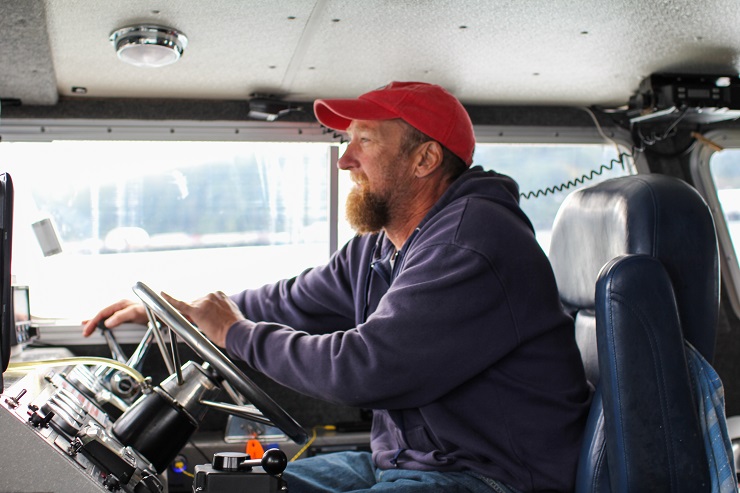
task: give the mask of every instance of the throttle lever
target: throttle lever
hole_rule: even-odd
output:
[[[248,454],[237,452],[222,452],[214,454],[212,464],[196,465],[192,490],[201,493],[230,493],[234,491],[287,491],[287,486],[281,475],[288,463],[285,453],[278,449],[268,449],[261,459],[251,460]],[[252,467],[261,467],[262,471],[252,471]]]
[[[140,386],[127,375],[121,373],[120,371],[103,366],[99,366],[93,373],[98,377],[105,388],[111,391],[119,398],[131,400],[140,392]],[[129,365],[129,361],[118,342],[111,329],[105,326],[104,319],[98,322],[97,327],[101,332],[105,339],[111,353],[112,358],[122,364]],[[141,348],[137,348],[138,353]]]
[[[284,452],[278,449],[268,449],[261,459],[253,459],[247,454],[236,452],[222,452],[214,454],[212,465],[214,469],[221,471],[251,471],[252,467],[261,467],[267,473],[273,476],[277,476],[283,472],[287,465],[287,458]]]
[[[113,358],[117,361],[121,363],[126,364],[128,360],[123,351],[112,332],[109,328],[104,325],[104,320],[102,320],[96,325],[101,331],[105,339],[110,351]]]
[[[286,467],[288,462],[285,453],[278,449],[268,449],[261,459],[257,459],[245,460],[240,464],[240,468],[250,468],[256,466],[261,466],[264,471],[270,475],[275,476],[282,474]]]

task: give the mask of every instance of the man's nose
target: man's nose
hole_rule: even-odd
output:
[[[338,168],[342,170],[347,170],[355,167],[356,161],[354,157],[354,147],[352,143],[349,143],[346,149],[342,155],[338,158],[337,164]]]

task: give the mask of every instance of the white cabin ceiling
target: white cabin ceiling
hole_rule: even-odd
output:
[[[529,1],[495,0],[315,0],[232,1],[226,0],[129,0],[125,2],[105,2],[98,0],[6,0],[0,4],[0,65],[0,98],[18,98],[26,105],[53,105],[59,96],[94,98],[155,98],[245,100],[255,93],[275,94],[290,100],[307,101],[322,97],[352,97],[393,80],[420,80],[442,84],[467,104],[516,105],[625,105],[643,78],[657,72],[737,74],[740,63],[740,3],[736,0],[606,0],[584,1],[544,0]],[[136,23],[153,23],[175,28],[188,36],[189,43],[180,62],[154,70],[120,63],[108,38],[115,29]],[[84,96],[73,94],[72,87],[87,88]]]

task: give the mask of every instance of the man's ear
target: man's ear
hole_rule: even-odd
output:
[[[430,174],[439,168],[443,159],[443,150],[441,145],[436,141],[430,140],[420,145],[416,152],[417,158],[417,162],[415,168],[415,175],[418,177],[424,177]]]

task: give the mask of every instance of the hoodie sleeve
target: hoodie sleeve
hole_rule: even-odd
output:
[[[417,249],[405,260],[405,267],[367,321],[350,330],[317,335],[295,330],[280,324],[243,322],[233,325],[227,336],[227,348],[253,367],[288,387],[315,397],[348,405],[389,409],[421,406],[450,391],[464,381],[481,372],[516,346],[518,339],[505,291],[494,266],[482,255],[458,245],[441,245]]]
[[[294,278],[284,280],[256,289],[246,290],[230,297],[249,320],[275,322],[311,333],[323,333],[352,328],[355,322],[354,299],[355,284],[352,265],[361,262],[363,242],[359,238],[350,242],[335,254],[326,265],[309,269]]]

